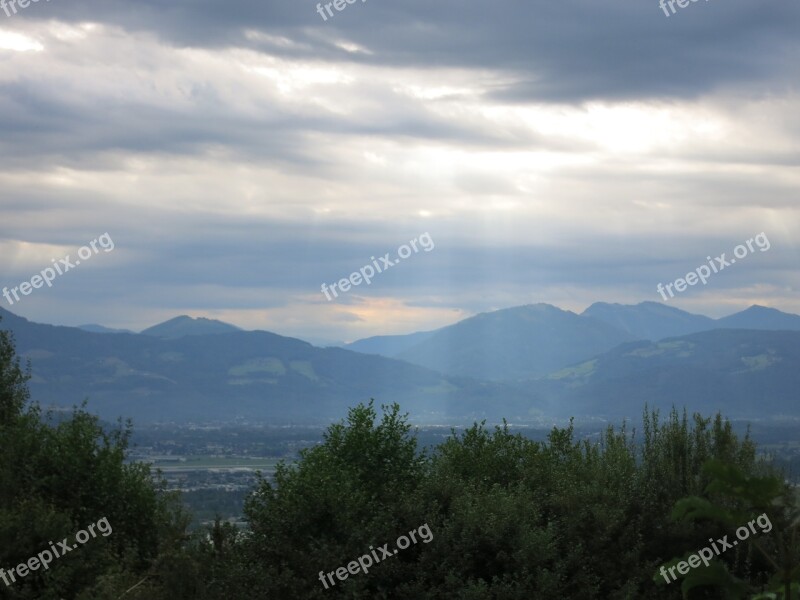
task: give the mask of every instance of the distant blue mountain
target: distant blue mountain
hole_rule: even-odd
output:
[[[657,340],[724,328],[800,331],[800,316],[757,306],[718,320],[684,311],[658,302],[645,302],[635,305],[612,304],[600,302],[593,304],[580,315],[545,304],[529,305],[480,314],[444,328],[428,332],[363,339],[348,345],[348,349],[400,359],[455,376],[468,376],[490,380],[511,382],[539,377],[607,351],[624,342],[636,340]]]
[[[167,339],[177,339],[186,336],[215,334],[236,332],[242,330],[238,327],[216,320],[204,318],[194,318],[184,315],[182,315],[143,330],[141,334]]]
[[[421,340],[392,356],[454,376],[466,376],[495,381],[514,381],[538,377],[559,368],[608,350],[621,343],[635,338],[621,329],[590,317],[581,316],[547,304],[536,304],[483,313],[430,333]]]
[[[738,313],[716,320],[717,327],[745,329],[774,330],[800,331],[800,316],[792,314],[785,313],[775,309],[757,305],[753,305],[747,309]]]
[[[151,335],[113,335],[83,331],[77,328],[36,324],[0,308],[0,328],[13,331],[18,354],[32,363],[31,397],[46,406],[70,407],[88,398],[90,410],[111,421],[120,416],[133,418],[139,422],[170,421],[224,421],[241,420],[280,423],[321,423],[345,417],[349,406],[374,398],[380,403],[398,402],[408,411],[431,422],[450,422],[457,417],[468,421],[484,417],[494,398],[511,398],[525,406],[528,393],[508,386],[451,377],[402,361],[358,353],[339,348],[317,348],[305,342],[263,331],[231,331],[227,333],[196,333],[195,326],[215,332],[220,328],[203,320],[178,321],[179,328],[164,327],[160,332],[180,336],[169,340]]]
[[[644,302],[634,305],[595,303],[583,313],[624,329],[639,339],[656,340],[716,329],[746,329],[800,331],[800,316],[782,312],[777,309],[754,305],[740,312],[716,320],[705,316],[690,313],[656,302]]]
[[[708,330],[715,328],[715,321],[708,317],[694,314],[656,302],[645,302],[635,305],[612,304],[600,302],[591,305],[581,315],[593,317],[628,332],[636,339],[655,340]]]
[[[14,331],[19,356],[32,362],[31,393],[45,405],[68,407],[88,398],[90,409],[111,421],[122,414],[143,421],[227,421],[235,419],[276,422],[319,422],[342,417],[348,407],[372,397],[383,403],[397,401],[416,418],[439,423],[485,418],[534,419],[553,416],[615,417],[638,416],[644,403],[665,410],[673,404],[708,413],[719,410],[732,417],[800,416],[800,317],[759,306],[716,320],[653,303],[631,306],[597,303],[580,315],[542,303],[483,313],[435,331],[365,340],[350,346],[396,354],[393,358],[336,348],[318,348],[299,340],[261,331],[242,331],[218,321],[180,317],[146,330],[158,335],[96,333],[75,328],[35,324],[0,308],[0,327]]]

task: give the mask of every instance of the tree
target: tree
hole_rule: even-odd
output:
[[[0,584],[0,597],[45,600],[84,600],[116,597],[157,566],[161,558],[181,549],[187,521],[173,496],[164,492],[163,482],[154,481],[148,465],[126,463],[125,457],[132,425],[119,423],[109,430],[83,408],[76,408],[69,418],[56,422],[51,415],[43,417],[37,404],[30,401],[26,383],[29,375],[21,370],[10,333],[0,330],[0,566],[7,568],[22,564],[60,540],[74,541],[76,533],[105,518],[111,529],[110,535],[99,535],[53,561],[46,570],[40,568],[8,585]]]
[[[719,523],[729,532],[736,530],[736,548],[723,556],[711,558],[709,566],[690,571],[681,584],[685,596],[692,590],[706,585],[724,589],[728,597],[737,599],[751,597],[755,600],[777,599],[788,600],[800,598],[800,540],[797,535],[800,524],[799,491],[787,484],[780,475],[759,476],[746,474],[738,467],[720,460],[709,460],[703,467],[710,480],[702,496],[689,496],[678,501],[672,515],[674,519],[695,523],[710,522]],[[743,538],[738,535],[741,528],[747,533],[749,523],[757,523],[762,527],[762,535],[756,535],[755,527],[751,525],[753,535]]]
[[[29,398],[29,393],[26,385],[29,378],[29,373],[21,369],[18,358],[15,353],[12,334],[6,330],[0,330],[0,433],[4,427],[11,425],[22,414],[22,410]]]
[[[385,406],[379,422],[372,402],[350,410],[346,421],[328,427],[322,444],[302,451],[296,465],[279,464],[273,484],[263,480],[246,503],[246,513],[251,530],[240,550],[239,560],[254,567],[248,576],[236,571],[239,597],[323,598],[342,593],[380,596],[397,585],[400,578],[397,562],[380,565],[378,577],[354,577],[326,591],[318,577],[320,571],[330,572],[364,554],[370,545],[378,546],[419,525],[420,514],[407,505],[424,474],[425,456],[419,452],[404,415],[400,414],[398,405]]]
[[[302,452],[297,464],[279,466],[273,483],[262,481],[246,504],[251,529],[230,546],[231,552],[207,572],[215,573],[215,598],[244,597],[329,598],[333,597],[479,599],[523,600],[533,596],[594,600],[673,599],[678,588],[662,589],[651,578],[652,571],[676,548],[695,547],[698,537],[717,532],[712,523],[692,527],[668,519],[669,508],[687,491],[701,489],[709,479],[700,468],[707,457],[729,458],[749,473],[754,467],[754,447],[747,437],[740,441],[725,420],[671,415],[662,423],[654,413],[647,416],[643,443],[635,444],[635,432],[609,427],[597,441],[577,440],[574,427],[554,428],[544,443],[513,434],[507,424],[490,431],[481,423],[452,435],[430,452],[421,453],[398,406],[386,407],[380,420],[371,404],[351,409],[346,421],[329,427],[322,444]],[[370,570],[325,588],[319,576],[348,564],[373,547],[389,542],[424,522],[434,534],[429,543],[416,544]],[[696,590],[692,598],[716,598],[714,591]]]

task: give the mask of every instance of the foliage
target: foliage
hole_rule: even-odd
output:
[[[740,441],[726,421],[672,413],[662,422],[657,412],[645,413],[643,441],[637,441],[635,432],[609,427],[598,441],[576,440],[573,426],[553,429],[546,442],[535,442],[513,432],[507,424],[489,431],[483,423],[451,436],[427,455],[416,450],[414,437],[396,405],[386,408],[379,419],[372,403],[352,409],[346,422],[331,426],[322,444],[304,452],[296,466],[281,465],[272,484],[263,480],[246,505],[251,528],[229,555],[229,578],[223,572],[219,598],[503,598],[547,597],[589,599],[679,598],[680,587],[660,587],[650,578],[654,568],[719,531],[715,524],[687,524],[670,520],[670,509],[680,497],[702,491],[712,479],[701,467],[710,458],[722,460],[750,473],[759,468],[749,436]],[[430,543],[413,545],[385,562],[325,589],[318,576],[335,570],[387,541],[392,547],[397,537],[426,522],[435,536]],[[712,589],[697,589],[691,598],[720,598]]]
[[[38,569],[8,585],[0,581],[0,598],[18,599],[57,600],[116,598],[130,582],[139,579],[164,557],[181,545],[185,519],[174,497],[166,493],[159,482],[154,483],[149,468],[140,464],[127,464],[125,455],[131,431],[130,423],[106,430],[95,417],[78,408],[67,418],[43,415],[37,405],[30,403],[26,386],[27,375],[21,368],[8,333],[0,330],[0,568],[12,569],[66,538],[72,543],[76,533],[105,518],[113,531],[108,535],[97,535],[68,554],[53,560],[48,569]]]
[[[736,466],[717,460],[710,460],[704,466],[703,472],[711,478],[702,496],[689,496],[678,501],[673,511],[673,518],[697,523],[706,521],[720,523],[730,531],[759,519],[770,525],[770,530],[763,529],[763,535],[752,535],[729,554],[713,559],[709,567],[692,570],[684,579],[682,585],[685,596],[689,591],[702,586],[711,586],[724,589],[728,597],[736,599],[742,598],[788,600],[800,598],[800,541],[797,534],[800,522],[799,492],[777,475],[760,476],[748,475]],[[737,566],[746,567],[749,576],[747,581],[738,578],[732,572]]]

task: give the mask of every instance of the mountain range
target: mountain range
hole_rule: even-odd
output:
[[[175,321],[146,330],[165,335],[96,333],[70,327],[36,324],[0,308],[0,327],[13,331],[18,354],[32,365],[32,377],[29,384],[33,398],[45,406],[67,408],[87,400],[89,409],[104,418],[131,417],[139,422],[178,421],[247,421],[319,423],[344,416],[348,407],[372,397],[383,403],[398,401],[417,417],[434,423],[451,414],[471,414],[496,397],[506,397],[521,401],[523,392],[505,385],[451,377],[406,362],[334,348],[317,348],[305,342],[264,331],[228,331],[207,334],[208,322],[180,319],[185,335],[176,338]]]
[[[0,327],[14,331],[18,353],[32,363],[31,395],[44,405],[64,408],[88,399],[89,408],[105,418],[132,417],[138,421],[217,421],[318,422],[341,418],[348,407],[372,397],[382,403],[396,401],[419,422],[451,422],[474,419],[540,421],[556,417],[637,417],[646,403],[655,408],[681,406],[707,413],[720,410],[730,417],[800,416],[797,394],[800,384],[800,317],[757,305],[718,320],[653,302],[632,305],[596,303],[579,314],[542,303],[482,313],[441,329],[402,335],[367,338],[342,347],[318,348],[303,341],[263,331],[245,331],[220,321],[180,316],[137,333],[116,333],[99,325],[76,328],[36,324],[0,308]]]
[[[770,308],[755,306],[721,319],[697,315],[655,302],[645,302],[635,305],[594,303],[579,315],[547,304],[527,305],[480,314],[439,330],[400,336],[371,337],[345,345],[347,349],[395,358],[437,370],[447,374],[499,381],[516,381],[536,378],[610,350],[622,343],[639,340],[657,341],[662,339],[725,328],[800,331],[800,317]]]

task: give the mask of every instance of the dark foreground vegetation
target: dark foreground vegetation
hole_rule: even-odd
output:
[[[534,442],[500,427],[490,431],[480,424],[423,452],[396,404],[377,414],[372,405],[354,407],[345,422],[329,427],[322,444],[304,451],[296,467],[279,466],[273,485],[262,480],[247,500],[248,531],[220,524],[201,534],[187,534],[188,519],[175,495],[166,492],[145,466],[124,462],[131,428],[123,426],[106,433],[95,418],[80,409],[68,420],[53,424],[28,399],[26,380],[7,333],[0,331],[0,567],[7,571],[105,517],[114,529],[108,537],[98,537],[8,585],[0,581],[0,598],[55,600],[218,600],[346,598],[450,599],[461,600],[553,598],[588,599],[701,598],[800,598],[800,547],[796,492],[760,460],[749,437],[739,438],[724,419],[670,414],[664,419],[646,411],[642,431],[609,428],[598,444],[576,439],[572,428],[554,428],[546,442]],[[755,535],[668,586],[659,574],[660,567],[695,552],[762,514],[768,514],[772,531]],[[373,567],[325,589],[319,575],[336,570],[426,523],[433,534]]]

